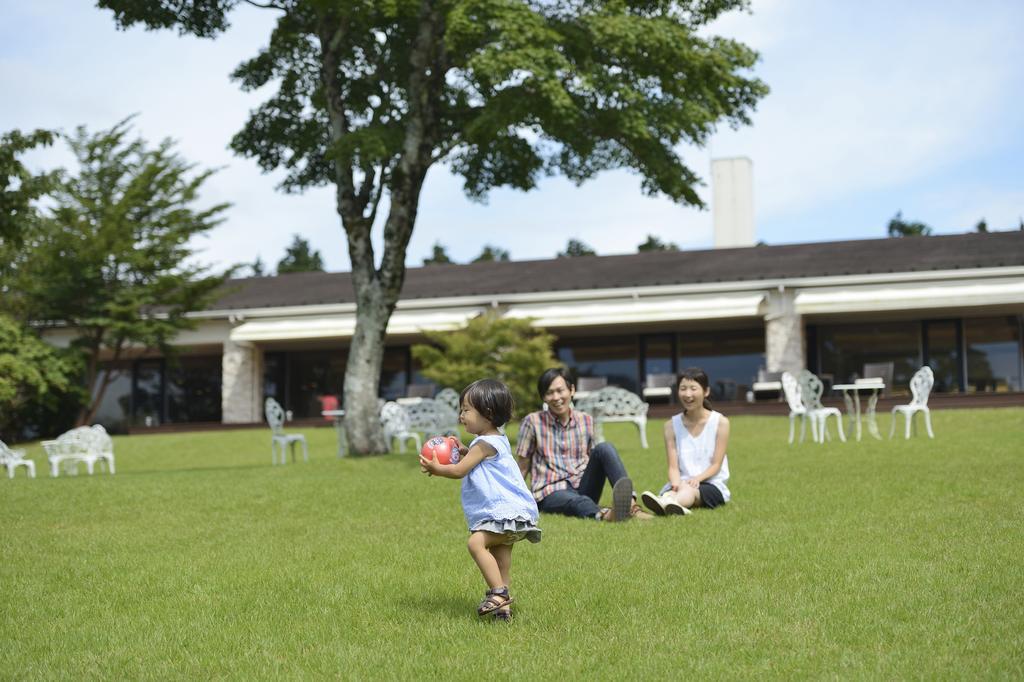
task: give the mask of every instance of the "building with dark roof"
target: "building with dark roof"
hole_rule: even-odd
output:
[[[599,376],[639,394],[649,374],[674,373],[685,366],[702,365],[712,379],[714,397],[721,401],[744,399],[759,374],[806,368],[837,384],[864,374],[865,365],[888,367],[894,392],[904,391],[913,372],[925,363],[934,368],[938,392],[1019,392],[1024,384],[1021,337],[1024,317],[1024,232],[1017,231],[585,257],[408,268],[399,303],[389,324],[381,386],[382,398],[396,398],[421,380],[409,350],[429,330],[455,329],[488,308],[508,317],[529,318],[558,336],[556,355],[581,376]],[[211,308],[193,313],[199,328],[179,336],[180,362],[154,356],[133,362],[126,376],[109,389],[99,419],[111,426],[188,421],[259,422],[265,395],[273,395],[299,418],[319,414],[318,396],[341,394],[348,344],[355,326],[355,302],[350,273],[298,273],[230,281]]]

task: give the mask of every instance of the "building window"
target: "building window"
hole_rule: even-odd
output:
[[[168,360],[166,373],[167,403],[166,421],[175,422],[220,422],[222,411],[221,395],[222,389],[222,356],[187,356]]]
[[[108,432],[115,433],[121,433],[126,432],[131,424],[131,398],[133,381],[132,366],[131,362],[120,362],[115,365],[111,363],[104,363],[97,378],[97,391],[106,374],[112,375],[99,406],[93,418],[93,422],[103,425]]]
[[[712,401],[730,401],[744,398],[756,378],[759,369],[764,365],[765,347],[764,329],[732,330],[692,332],[680,333],[678,339],[679,354],[678,371],[697,366],[708,375]]]
[[[923,355],[926,364],[932,368],[935,380],[933,391],[941,393],[961,391],[963,386],[963,364],[960,350],[962,329],[960,320],[940,320],[922,322]]]
[[[966,351],[967,377],[967,392],[1000,392],[1024,390],[1024,379],[1022,371],[1021,325],[1018,316],[964,319],[964,332]]]
[[[817,327],[819,368],[821,378],[832,383],[846,383],[863,376],[865,363],[893,363],[893,392],[898,394],[909,393],[909,382],[914,373],[921,367],[921,322],[870,323],[866,322],[846,325],[821,325]]]
[[[295,352],[288,353],[288,399],[286,409],[291,410],[294,418],[320,417],[321,407],[319,397],[325,395],[341,396],[343,390],[345,369],[347,362],[347,353],[344,349]]]
[[[609,385],[621,387],[635,393],[639,393],[637,336],[615,336],[614,337],[578,338],[560,338],[557,343],[557,355],[560,361],[574,372],[577,377],[606,377]]]

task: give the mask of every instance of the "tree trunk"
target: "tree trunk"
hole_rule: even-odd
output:
[[[344,396],[345,422],[350,451],[355,455],[388,451],[377,407],[380,377],[387,326],[401,291],[405,274],[405,255],[415,221],[421,189],[432,160],[431,156],[436,140],[436,113],[433,108],[443,83],[444,71],[439,64],[443,50],[437,39],[441,31],[441,13],[430,0],[421,0],[419,31],[409,58],[413,67],[409,84],[410,110],[407,117],[402,150],[390,171],[390,211],[384,226],[384,246],[380,267],[376,269],[370,236],[375,208],[366,214],[374,176],[371,169],[363,169],[362,191],[357,191],[353,168],[347,159],[334,158],[337,209],[348,239],[352,281],[356,296],[356,329],[351,343],[345,377]],[[332,140],[343,141],[349,130],[340,83],[340,58],[335,49],[342,27],[325,24],[321,26],[322,70]],[[381,168],[380,182],[384,184],[388,169]]]

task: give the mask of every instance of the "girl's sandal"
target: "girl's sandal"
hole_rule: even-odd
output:
[[[490,589],[485,592],[485,598],[479,605],[477,611],[478,615],[483,616],[494,612],[501,608],[509,605],[513,602],[513,598],[509,594],[507,586],[497,589]]]
[[[502,606],[497,610],[493,612],[493,617],[496,622],[511,622],[512,618],[512,614],[511,609],[507,606]]]

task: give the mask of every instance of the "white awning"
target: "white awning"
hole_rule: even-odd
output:
[[[553,304],[527,304],[510,306],[504,316],[513,318],[535,318],[534,324],[545,327],[587,326],[685,320],[752,317],[758,316],[760,305],[764,297],[762,293],[704,296],[684,296],[609,300],[604,302],[561,302]]]
[[[349,338],[354,334],[356,319],[353,313],[345,315],[297,317],[284,319],[256,320],[245,322],[231,330],[230,337],[231,341],[276,341],[306,339]],[[444,331],[463,327],[468,321],[482,312],[482,308],[433,311],[406,311],[396,310],[390,318],[387,330],[389,334],[417,334],[426,331]]]
[[[855,287],[812,289],[799,291],[795,298],[796,311],[801,314],[839,313],[873,311],[970,307],[984,305],[1024,304],[1024,280],[1005,282],[981,282],[967,283],[960,281],[933,283],[926,286],[912,285],[881,287]]]

